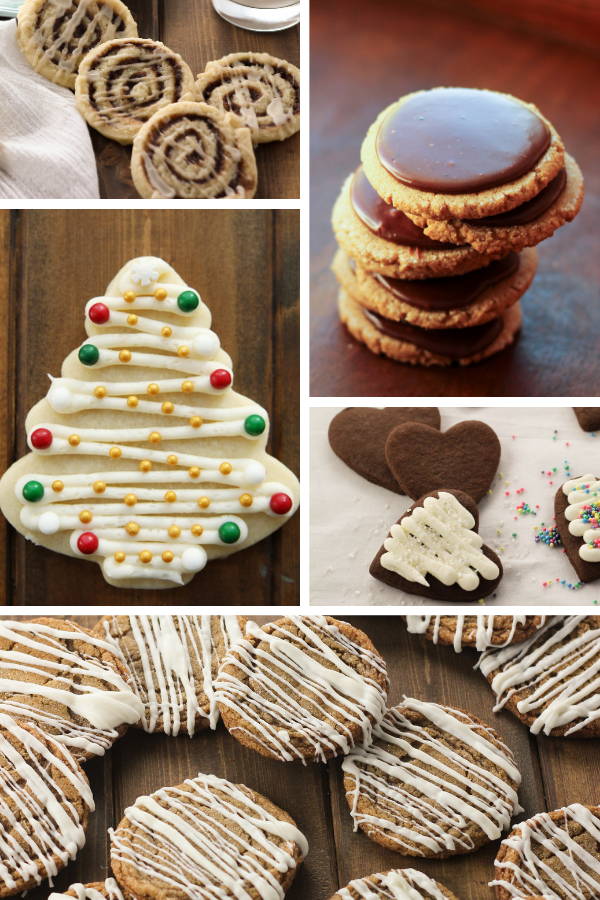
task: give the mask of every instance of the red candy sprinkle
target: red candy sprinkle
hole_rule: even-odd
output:
[[[110,319],[110,310],[104,303],[96,303],[90,307],[88,314],[89,318],[94,324],[99,325],[105,324]]]
[[[94,554],[98,549],[99,543],[97,536],[91,532],[85,532],[80,535],[77,541],[77,546],[80,552],[86,555]]]
[[[53,438],[51,431],[45,428],[38,428],[32,432],[30,437],[31,445],[36,449],[42,450],[47,449],[51,446]]]
[[[273,494],[270,500],[270,508],[275,514],[282,515],[286,514],[292,509],[292,498],[284,492]]]
[[[218,369],[210,374],[210,382],[213,388],[218,389],[224,389],[230,386],[232,381],[231,374],[226,369]]]

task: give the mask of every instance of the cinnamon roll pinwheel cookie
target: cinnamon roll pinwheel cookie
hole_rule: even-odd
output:
[[[81,63],[75,86],[77,107],[90,126],[106,136],[122,144],[130,144],[144,123],[163,107],[182,101],[195,99],[195,84],[192,72],[181,57],[160,42],[142,38],[120,38],[99,45],[89,52]]]
[[[74,89],[79,67],[85,55],[94,48],[112,39],[138,37],[137,25],[129,9],[119,0],[25,0],[19,12],[17,34],[19,46],[36,71],[52,82]]]
[[[142,197],[150,199],[249,199],[254,196],[257,184],[257,168],[249,129],[234,127],[232,115],[201,102],[184,101],[162,108],[143,125],[133,141],[132,174],[135,186]]]
[[[197,83],[198,99],[227,113],[232,113],[232,124],[251,129],[253,145],[288,138],[300,130],[300,70],[287,62],[264,53],[240,53],[231,53],[219,60],[209,62],[204,73],[199,75]]]

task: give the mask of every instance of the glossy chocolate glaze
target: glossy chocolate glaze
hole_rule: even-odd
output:
[[[452,252],[456,245],[431,239],[401,211],[384,201],[375,190],[367,179],[362,165],[356,170],[351,187],[351,201],[354,211],[369,230],[381,238],[395,244],[426,249],[441,249]]]
[[[444,311],[463,308],[473,303],[486,289],[512,275],[519,269],[519,256],[512,252],[502,259],[492,262],[486,267],[460,275],[422,280],[405,280],[392,278],[376,273],[370,273],[380,284],[397,298],[419,309],[430,311]]]
[[[464,221],[472,225],[477,225],[507,227],[527,224],[533,221],[543,214],[558,198],[566,185],[566,173],[564,167],[547,186],[534,197],[514,209],[496,215],[478,219],[468,219]]]
[[[412,344],[423,350],[456,360],[475,355],[491,345],[503,330],[503,320],[501,316],[481,325],[466,328],[448,329],[425,329],[402,322],[396,322],[385,318],[363,307],[363,312],[367,318],[380,332],[403,342]]]
[[[504,95],[491,92],[460,88],[440,88],[417,94],[393,109],[380,126],[376,142],[377,154],[382,165],[398,180],[419,190],[452,194],[476,192],[508,183],[530,171],[548,148],[551,138],[550,130],[543,120],[528,108]]]

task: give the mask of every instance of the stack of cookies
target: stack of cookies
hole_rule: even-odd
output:
[[[354,337],[375,353],[413,364],[470,364],[498,352],[512,342],[522,323],[520,298],[530,286],[538,266],[535,246],[577,215],[583,198],[583,179],[577,164],[564,150],[562,141],[550,122],[533,106],[506,94],[474,89],[441,88],[409,94],[383,111],[368,131],[361,151],[362,165],[346,180],[333,211],[333,226],[340,249],[332,264],[340,285],[338,300],[340,317]]]

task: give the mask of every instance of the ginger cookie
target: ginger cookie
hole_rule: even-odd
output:
[[[265,756],[285,761],[322,761],[347,753],[358,743],[369,745],[373,726],[384,716],[387,693],[386,665],[367,636],[353,626],[330,617],[316,616],[290,616],[256,629],[248,629],[245,639],[228,653],[222,662],[216,683],[217,700],[225,726],[238,741]]]
[[[381,197],[401,210],[431,219],[480,218],[511,210],[534,197],[555,177],[564,165],[563,143],[552,125],[534,106],[509,95],[491,91],[460,88],[436,88],[409,94],[385,109],[370,128],[362,146],[361,157],[366,176]]]
[[[143,711],[143,704],[131,689],[129,673],[118,656],[120,651],[105,639],[72,622],[44,617],[28,621],[0,621],[0,662],[2,666],[2,678],[0,682],[0,713],[9,715],[20,722],[35,724],[58,743],[66,747],[78,761],[104,754],[126,730],[128,725],[138,721]]]
[[[118,882],[138,900],[164,900],[176,896],[211,898],[218,900],[226,896],[283,898],[308,850],[307,842],[291,817],[268,800],[244,785],[233,784],[214,775],[200,775],[174,787],[166,787],[149,796],[138,798],[133,806],[126,808],[124,817],[111,836],[111,864]]]
[[[83,846],[90,812],[94,810],[94,802],[87,777],[67,748],[36,726],[15,721],[8,715],[0,712],[0,804],[2,811],[0,822],[1,857],[0,876],[0,897],[6,897],[34,888],[47,878],[51,878],[70,861]]]
[[[500,461],[501,447],[498,437],[490,426],[480,421],[463,421],[443,432],[419,423],[407,423],[396,427],[390,434],[386,443],[386,459],[390,469],[406,494],[415,499],[433,490],[448,486],[467,494],[477,503],[485,496],[494,478]]]
[[[540,813],[515,827],[509,836],[503,840],[495,861],[495,878],[489,885],[494,887],[497,900],[573,900],[580,897],[589,900],[600,896],[600,807],[574,803],[561,809]]]
[[[417,900],[421,898],[425,900],[457,900],[454,894],[438,882],[421,872],[410,869],[395,869],[351,881],[346,887],[340,889],[330,900],[338,900],[382,900]]]
[[[144,707],[142,718],[134,726],[149,732],[164,732],[175,736],[181,732],[191,735],[206,728],[216,729],[219,716],[213,685],[221,659],[243,637],[247,619],[242,616],[177,615],[106,615],[94,627],[94,632],[115,643],[130,674],[132,688]]]
[[[512,816],[520,812],[517,793],[521,778],[512,753],[495,731],[478,718],[462,710],[405,697],[401,705],[387,711],[383,721],[374,728],[373,743],[368,747],[356,747],[342,763],[346,796],[356,830],[360,827],[372,840],[387,848],[409,856],[443,858],[472,852],[490,841],[498,839],[509,827]]]
[[[594,432],[600,430],[600,407],[573,407],[579,424],[583,431],[588,432]]]
[[[54,892],[49,895],[48,900],[62,900],[66,897],[73,897],[79,900],[132,900],[131,895],[125,890],[120,887],[114,878],[108,878],[101,882],[95,882],[87,884],[77,883],[72,885],[63,893],[58,893]]]
[[[370,566],[370,575],[394,588],[429,599],[459,602],[481,599],[495,591],[503,575],[501,560],[482,540],[478,533],[478,509],[472,498],[460,491],[448,489],[429,493],[416,502],[392,527],[388,536]]]
[[[596,476],[588,474],[568,481],[559,488],[555,496],[555,512],[556,526],[564,549],[577,575],[580,582],[587,583],[600,579],[600,481]]]
[[[545,624],[547,617],[543,615],[489,615],[479,614],[454,616],[446,615],[412,615],[404,616],[409,633],[422,635],[428,640],[436,644],[453,646],[456,652],[461,652],[463,647],[473,647],[481,652],[490,647],[502,647],[521,642],[534,634]]]
[[[407,422],[421,422],[439,430],[441,418],[437,407],[390,407],[383,409],[376,409],[364,407],[345,408],[334,417],[329,425],[328,438],[332,449],[343,462],[360,475],[369,481],[397,493],[402,493],[402,489],[390,471],[385,456],[385,444],[390,433],[397,425]]]
[[[496,710],[505,707],[524,723],[533,734],[543,733],[555,737],[569,736],[596,737],[600,734],[598,711],[600,707],[600,691],[597,685],[597,669],[600,664],[600,616],[553,616],[533,635],[525,641],[499,650],[489,649],[480,658],[479,667],[489,682],[496,697]]]

